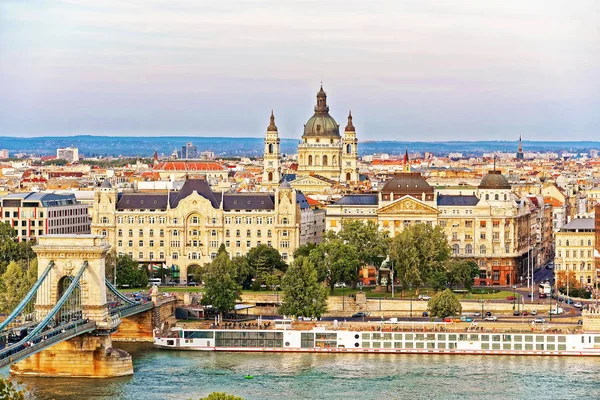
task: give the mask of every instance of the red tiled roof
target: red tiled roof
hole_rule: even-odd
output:
[[[225,169],[221,165],[215,162],[195,162],[173,161],[166,161],[158,164],[153,168],[154,170],[173,171],[222,171]]]
[[[322,203],[305,195],[305,197],[310,207],[311,206],[318,206],[322,205]]]

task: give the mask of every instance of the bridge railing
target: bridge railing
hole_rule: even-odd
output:
[[[91,322],[87,320],[81,320],[70,324],[45,331],[40,333],[27,342],[20,342],[7,348],[0,352],[0,368],[19,361],[45,349],[55,344],[72,338],[81,334],[90,332],[95,330],[96,326],[95,322]]]

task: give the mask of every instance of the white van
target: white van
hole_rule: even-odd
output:
[[[151,287],[155,285],[160,286],[162,285],[162,281],[161,278],[150,278],[148,282],[148,287]]]

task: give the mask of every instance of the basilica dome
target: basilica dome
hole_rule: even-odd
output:
[[[482,179],[479,185],[479,189],[511,189],[511,186],[507,179],[503,176],[499,170],[490,170],[488,174]]]
[[[340,138],[339,126],[335,120],[329,114],[329,108],[326,103],[326,94],[321,85],[321,87],[317,95],[317,104],[314,109],[315,113],[307,122],[304,127],[304,132],[303,137],[317,137]]]

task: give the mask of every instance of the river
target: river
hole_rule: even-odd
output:
[[[147,344],[129,344],[119,343],[118,347],[132,353],[135,373],[132,377],[104,380],[27,378],[22,381],[32,392],[36,400],[131,399],[157,400],[168,399],[198,399],[214,391],[223,391],[249,399],[446,399],[563,399],[600,398],[600,358],[497,356],[328,354],[306,354],[254,353],[248,354],[158,350]],[[245,379],[245,375],[252,375],[254,379]]]

